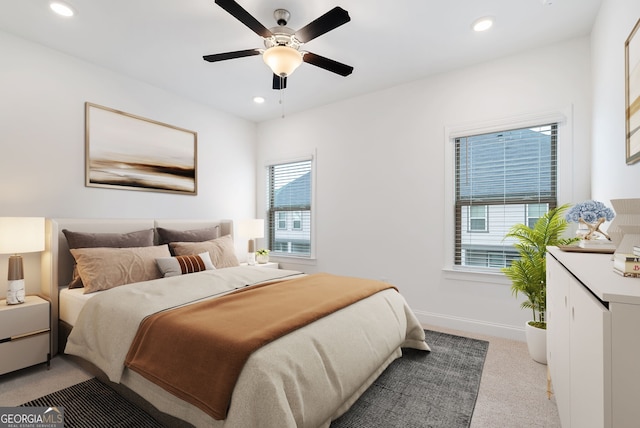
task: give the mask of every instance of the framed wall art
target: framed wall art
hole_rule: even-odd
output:
[[[626,126],[626,163],[631,164],[640,161],[640,29],[640,19],[639,19],[625,43],[625,96],[626,104],[625,108]]]
[[[113,109],[85,102],[85,142],[86,186],[134,190],[179,193],[193,195],[197,195],[197,133],[187,130]]]

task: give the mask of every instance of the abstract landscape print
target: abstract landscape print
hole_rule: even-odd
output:
[[[625,43],[625,52],[626,92],[625,96],[626,102],[626,160],[627,164],[631,164],[640,161],[640,30],[640,19],[639,19]]]
[[[196,167],[197,163],[197,134],[191,131],[87,102],[85,106],[85,142],[86,186],[191,194],[197,195]]]

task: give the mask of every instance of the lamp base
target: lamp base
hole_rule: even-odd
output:
[[[256,256],[254,252],[249,252],[247,255],[247,264],[250,266],[252,266],[256,264]]]
[[[6,300],[8,305],[20,304],[25,302],[25,292],[24,279],[19,279],[17,280],[8,280],[8,286]]]

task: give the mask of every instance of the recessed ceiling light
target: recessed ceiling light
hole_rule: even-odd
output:
[[[66,3],[58,1],[52,1],[49,5],[51,10],[57,14],[61,16],[67,17],[71,17],[75,15],[75,11],[73,7]]]
[[[264,98],[260,96],[255,96],[253,99],[254,103],[259,104],[261,104],[265,102],[265,98]]]
[[[492,27],[494,21],[493,17],[483,17],[478,19],[473,23],[472,27],[474,31],[479,32],[485,31]]]

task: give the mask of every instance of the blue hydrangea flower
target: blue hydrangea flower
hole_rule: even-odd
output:
[[[590,200],[577,204],[568,211],[565,216],[566,220],[570,222],[579,222],[580,219],[588,223],[595,223],[599,219],[604,217],[606,221],[610,221],[615,217],[615,213],[611,208],[607,207],[601,202],[593,200]]]

